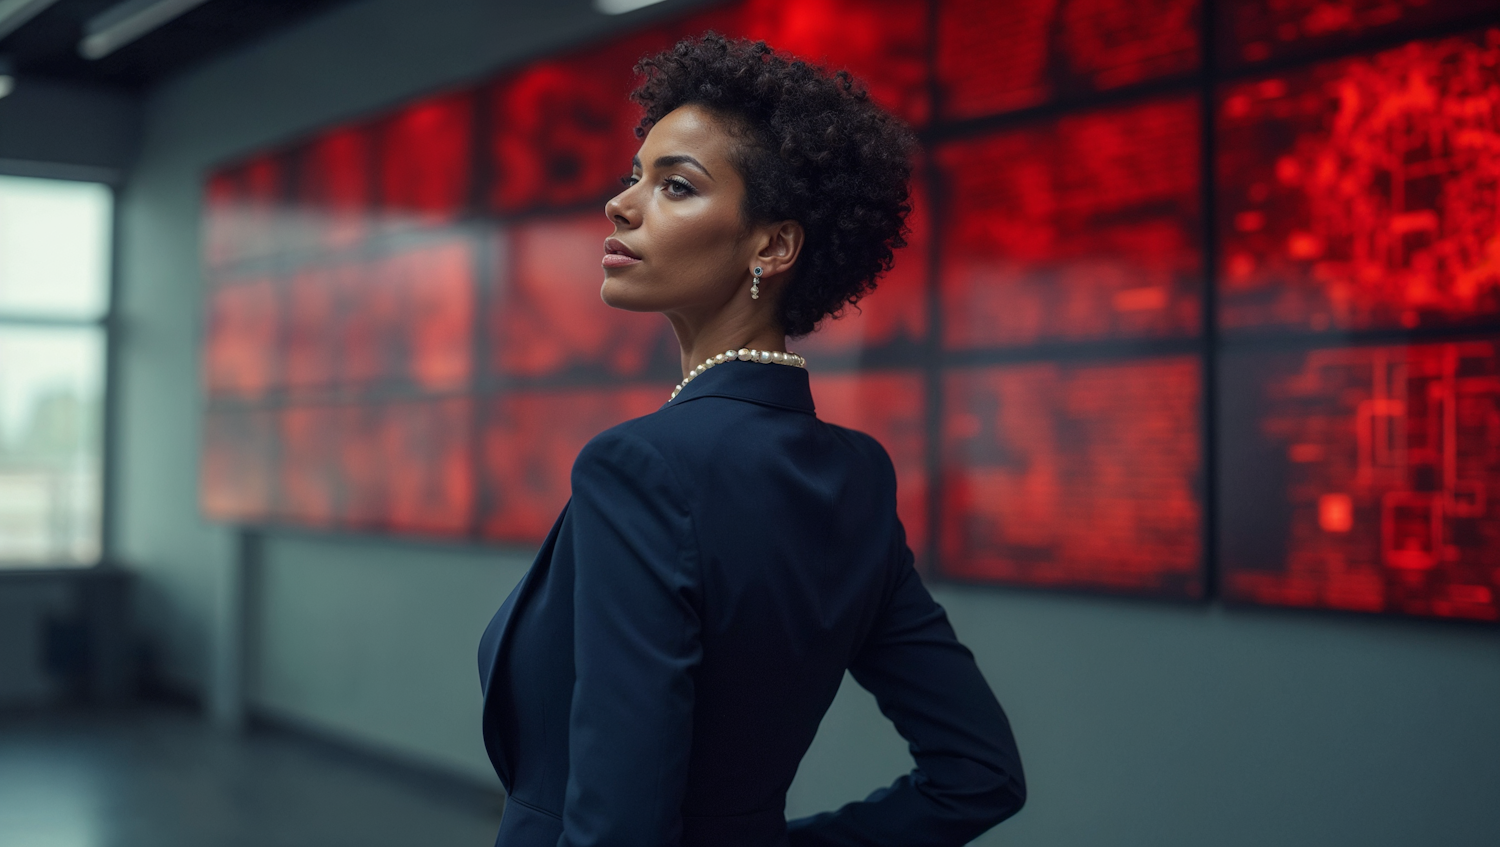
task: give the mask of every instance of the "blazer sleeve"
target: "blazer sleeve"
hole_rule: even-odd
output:
[[[905,847],[961,846],[1018,811],[1025,801],[1025,788],[1018,752],[1006,717],[969,651],[957,639],[943,609],[931,597],[914,568],[903,532],[897,532],[901,554],[892,592],[870,636],[849,669],[857,682],[874,695],[880,708],[908,743],[916,768],[892,784],[838,810],[789,822],[789,836],[792,847],[832,847],[846,845],[901,845]]]
[[[659,451],[638,436],[609,431],[587,444],[574,465],[570,508],[575,562],[574,627],[575,681],[569,723],[569,769],[559,847],[598,847],[624,845],[676,846],[681,840],[681,810],[691,742],[695,670],[701,659],[697,546],[685,495]]]

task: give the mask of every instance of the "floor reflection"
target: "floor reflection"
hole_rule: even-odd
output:
[[[27,847],[308,847],[491,843],[498,825],[502,803],[498,795],[441,778],[413,773],[282,732],[261,729],[237,738],[215,731],[196,715],[178,711],[139,708],[118,712],[53,712],[0,714],[0,844]]]

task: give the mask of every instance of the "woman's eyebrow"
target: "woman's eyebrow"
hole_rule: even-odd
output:
[[[662,156],[656,159],[653,167],[660,168],[669,168],[677,165],[684,164],[692,166],[700,171],[711,180],[715,181],[711,174],[700,162],[690,155],[680,154]],[[632,163],[634,168],[639,169],[643,166],[638,156],[633,158]]]

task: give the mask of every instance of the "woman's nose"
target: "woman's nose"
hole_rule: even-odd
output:
[[[629,187],[608,200],[605,207],[606,216],[617,226],[626,227],[634,226],[636,222],[636,216],[628,203],[630,191]]]

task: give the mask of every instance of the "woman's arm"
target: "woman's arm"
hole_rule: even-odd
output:
[[[1019,811],[1026,797],[1020,761],[1008,721],[970,653],[956,638],[943,609],[932,599],[912,565],[912,556],[901,534],[902,555],[894,589],[874,630],[849,670],[856,680],[876,697],[879,707],[909,744],[916,768],[893,784],[839,810],[791,822],[789,836],[792,847],[889,844],[904,847],[958,847]]]
[[[569,724],[569,771],[563,815],[564,833],[558,847],[644,846],[665,847],[678,844],[693,721],[694,671],[700,660],[697,546],[685,497],[661,455],[640,437],[609,431],[589,443],[574,464],[570,516],[576,569],[574,599],[574,658],[576,674]]]

